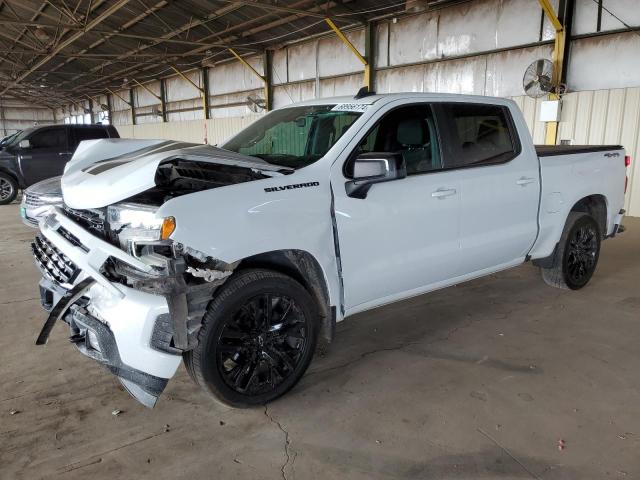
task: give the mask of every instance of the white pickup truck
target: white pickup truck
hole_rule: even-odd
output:
[[[166,141],[105,139],[82,142],[62,177],[64,203],[41,220],[32,251],[43,276],[39,286],[43,304],[50,314],[36,343],[45,343],[54,324],[61,319],[71,327],[71,340],[85,354],[105,365],[141,403],[152,407],[183,359],[192,378],[215,398],[235,407],[263,404],[285,394],[303,376],[318,345],[332,340],[336,323],[356,313],[530,262],[541,268],[544,281],[558,288],[584,288],[597,266],[601,240],[621,233],[628,158],[621,147],[534,147],[521,112],[511,100],[484,97],[410,93],[313,100],[272,111],[219,147]]]

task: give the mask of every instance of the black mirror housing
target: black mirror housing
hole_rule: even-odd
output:
[[[368,192],[373,184],[391,181],[405,178],[407,174],[405,161],[401,154],[389,153],[384,152],[380,153],[373,152],[359,155],[355,160],[353,166],[353,173],[352,180],[346,182],[345,186],[346,192],[349,197],[362,199],[366,198]]]

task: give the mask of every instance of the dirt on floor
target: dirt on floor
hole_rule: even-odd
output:
[[[132,400],[112,375],[74,349],[64,324],[57,325],[46,347],[33,345],[46,314],[40,308],[37,287],[39,276],[28,249],[35,231],[21,225],[16,204],[0,208],[0,479],[166,479],[189,478],[244,479],[567,479],[640,478],[640,219],[626,219],[627,233],[604,243],[598,269],[589,287],[575,293],[546,287],[537,269],[530,265],[355,316],[338,325],[337,338],[326,355],[315,359],[308,373],[290,394],[266,407],[238,411],[215,404],[180,369],[152,411]]]

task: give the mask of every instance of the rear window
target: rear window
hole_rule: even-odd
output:
[[[98,139],[105,138],[109,138],[109,135],[106,129],[102,128],[87,127],[83,128],[75,128],[75,135],[77,143],[78,143],[84,140]]]
[[[450,168],[507,162],[517,155],[518,149],[516,137],[508,110],[501,106],[478,104],[443,104],[445,117],[449,123],[451,154],[446,166]]]

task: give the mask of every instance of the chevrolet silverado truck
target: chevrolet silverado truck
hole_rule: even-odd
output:
[[[53,326],[60,320],[70,325],[70,339],[81,352],[107,367],[139,402],[152,407],[183,360],[194,381],[218,400],[238,408],[265,403],[285,394],[304,375],[316,348],[332,341],[336,323],[353,314],[530,262],[541,268],[543,280],[556,287],[579,290],[588,283],[597,266],[601,241],[621,233],[628,158],[621,146],[534,146],[521,112],[511,100],[470,96],[409,93],[312,100],[272,111],[219,147],[158,140],[98,140],[82,142],[61,178],[63,202],[41,220],[32,251],[43,276],[40,282],[42,305],[50,312],[36,343],[45,344]]]

